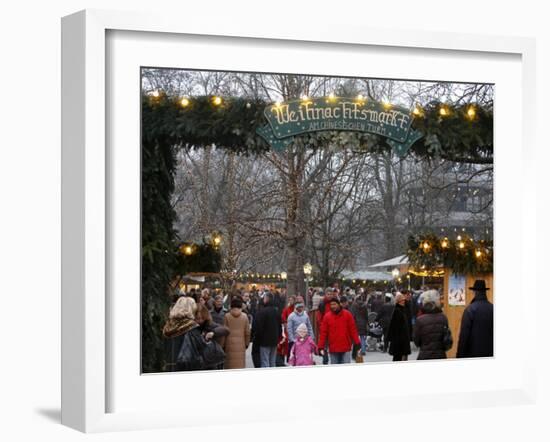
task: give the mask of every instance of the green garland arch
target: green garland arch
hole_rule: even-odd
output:
[[[142,131],[149,136],[160,135],[167,137],[176,145],[185,148],[197,148],[214,144],[218,147],[244,154],[252,154],[267,151],[270,147],[263,139],[256,134],[256,129],[265,124],[264,109],[269,103],[264,101],[232,97],[223,97],[220,105],[214,105],[211,96],[200,96],[191,98],[185,107],[181,105],[181,99],[161,94],[157,97],[142,95]],[[412,123],[412,128],[421,131],[425,136],[411,146],[410,153],[421,158],[443,158],[451,161],[490,164],[493,158],[493,109],[469,104],[454,107],[437,102],[432,102],[423,107]],[[318,148],[318,143],[314,141],[315,135],[305,134],[300,136],[307,148]],[[378,149],[390,149],[384,138],[379,137]],[[470,117],[467,111],[475,108],[475,117]],[[442,116],[440,111],[443,106],[448,115]],[[369,149],[365,142],[363,149]]]

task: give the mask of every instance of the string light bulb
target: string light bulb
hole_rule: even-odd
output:
[[[443,239],[441,244],[442,248],[447,248],[449,244],[447,238],[445,238]]]
[[[467,111],[467,114],[470,119],[474,119],[476,115],[476,111],[474,106],[470,106]]]
[[[221,105],[223,100],[222,99],[222,98],[218,96],[214,96],[212,99],[212,103],[217,106]]]
[[[384,108],[388,109],[392,107],[392,104],[388,101],[383,101],[383,103],[382,103]]]
[[[303,94],[301,97],[301,100],[305,102],[309,100],[309,98],[307,94]]]
[[[328,96],[328,100],[329,102],[334,101],[336,97],[334,93],[330,93]]]
[[[479,250],[476,250],[475,255],[477,258],[481,258],[482,254],[481,250],[477,249]]]
[[[418,117],[422,115],[422,108],[421,110],[420,106],[416,106],[413,111],[413,115],[414,115]]]
[[[160,96],[160,91],[157,89],[156,89],[152,91],[151,96],[155,98],[159,98]]]
[[[188,256],[192,254],[193,253],[193,249],[191,245],[185,245],[183,249],[184,254]]]
[[[442,116],[448,116],[449,114],[449,110],[444,106],[442,106],[439,110],[439,114]]]
[[[464,249],[465,245],[463,241],[460,241],[459,243],[459,247],[460,249]]]
[[[221,236],[216,234],[216,236],[215,234],[212,241],[213,241],[214,246],[218,247],[221,244],[222,240]]]
[[[362,94],[358,94],[356,97],[357,101],[363,102],[365,99],[365,98]]]
[[[425,251],[427,252],[429,250],[430,246],[428,242],[426,242],[428,241],[424,242],[422,246],[424,250]]]
[[[190,102],[190,101],[187,97],[183,97],[180,101],[180,105],[183,107],[185,107],[189,106]]]

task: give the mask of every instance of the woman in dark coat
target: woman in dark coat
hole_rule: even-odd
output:
[[[392,303],[393,298],[391,294],[387,293],[384,299],[384,304],[377,312],[376,322],[378,322],[383,330],[383,338],[384,344],[383,351],[386,352],[388,351],[388,346],[389,340],[388,335],[389,327],[393,313],[394,307]]]
[[[228,328],[213,321],[212,317],[210,312],[205,305],[199,304],[197,307],[195,322],[197,322],[199,329],[203,335],[207,340],[213,339],[220,343],[221,343],[223,338],[229,335],[229,330]]]
[[[361,342],[360,347],[363,357],[366,353],[366,341],[368,333],[368,311],[367,306],[362,296],[358,296],[353,302],[351,306],[350,311],[354,318],[358,334]],[[358,351],[354,346],[354,354]],[[355,358],[355,354],[351,356]]]
[[[186,334],[190,332],[199,333],[198,328],[199,326],[195,320],[195,316],[197,311],[197,305],[192,297],[180,297],[170,311],[168,320],[163,328],[163,333],[164,337],[169,339],[169,348],[168,361],[165,368],[166,371],[178,371],[177,362],[178,355]]]
[[[416,346],[419,347],[419,354],[417,359],[421,360],[430,359],[442,359],[446,358],[446,353],[443,342],[445,328],[448,327],[448,320],[441,310],[441,306],[439,293],[435,290],[431,290],[424,292],[421,296],[421,307],[422,315],[417,318],[414,329],[414,341]]]
[[[411,354],[410,340],[411,340],[409,329],[408,317],[405,304],[406,300],[404,295],[398,292],[395,298],[395,305],[388,330],[389,354],[393,356],[393,361],[404,361],[408,359],[408,355]]]

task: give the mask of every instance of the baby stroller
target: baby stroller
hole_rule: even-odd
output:
[[[376,320],[377,313],[371,312],[368,316],[368,331],[366,345],[367,343],[367,351],[371,352],[374,351],[383,351],[382,336],[383,338],[383,328]]]

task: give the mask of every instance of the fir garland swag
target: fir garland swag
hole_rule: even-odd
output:
[[[409,236],[408,243],[407,257],[411,266],[417,269],[422,269],[433,270],[439,267],[449,268],[453,273],[460,274],[467,274],[476,275],[492,273],[493,269],[493,245],[492,241],[484,240],[475,241],[467,235],[458,236],[456,240],[452,240],[446,237],[441,238],[433,234],[427,234],[419,236]]]
[[[142,95],[142,109],[143,133],[158,134],[172,139],[179,148],[199,148],[212,145],[244,154],[260,153],[269,150],[269,145],[256,133],[256,129],[266,124],[263,111],[270,103],[260,100],[232,97],[199,96],[190,98],[169,97],[162,93],[157,96]],[[425,136],[412,145],[410,152],[419,158],[432,158],[436,157],[458,162],[491,164],[493,160],[493,109],[466,104],[455,107],[437,102],[433,102],[421,108],[417,106],[413,112],[414,119],[411,128],[421,131]],[[364,150],[371,149],[391,149],[384,137],[377,137],[377,143],[368,145],[367,140],[372,140],[372,135],[355,133],[360,148]],[[297,137],[308,148],[321,147],[325,144],[319,141],[328,135],[329,131],[304,134]]]

